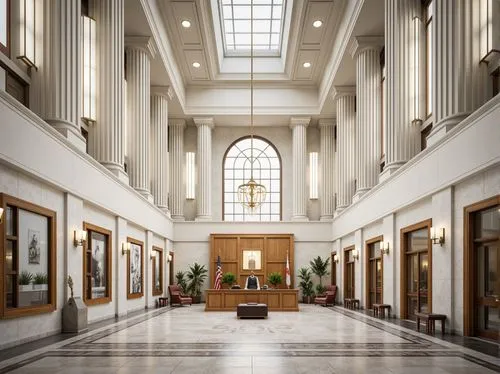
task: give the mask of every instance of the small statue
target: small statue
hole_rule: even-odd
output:
[[[71,294],[71,298],[73,298],[73,281],[71,276],[68,276],[67,279],[67,283],[70,289]]]

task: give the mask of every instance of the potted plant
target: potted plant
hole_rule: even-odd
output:
[[[298,277],[300,280],[299,286],[302,292],[303,300],[304,303],[309,304],[311,303],[314,296],[313,284],[312,279],[312,274],[309,268],[303,267],[299,269]]]
[[[273,272],[268,275],[268,281],[275,289],[282,281],[282,276],[280,272]]]
[[[19,288],[20,291],[30,291],[33,289],[30,285],[33,279],[33,275],[30,271],[23,270],[18,278]]]
[[[187,290],[193,300],[193,303],[201,303],[201,288],[204,282],[207,277],[207,270],[204,265],[201,265],[195,262],[189,269],[187,273],[187,278],[189,282],[187,286]]]
[[[326,287],[322,285],[322,277],[328,275],[329,273],[328,269],[329,265],[329,257],[327,257],[325,261],[319,256],[310,261],[310,265],[312,273],[319,277],[319,285],[316,286],[316,290],[318,295],[322,294],[326,291]]]
[[[236,282],[236,275],[230,272],[227,272],[223,274],[222,279],[222,284],[227,284],[230,289],[235,282]]]
[[[187,294],[187,284],[185,276],[186,276],[186,272],[182,271],[178,271],[175,276],[176,280],[176,284],[180,286],[181,289],[183,294]]]
[[[48,288],[48,278],[47,274],[39,272],[34,275],[33,280],[33,289],[36,290],[47,290]]]

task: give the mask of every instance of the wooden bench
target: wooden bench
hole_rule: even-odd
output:
[[[380,317],[381,314],[384,319],[385,317],[385,310],[389,311],[388,312],[387,314],[389,318],[390,317],[391,307],[391,305],[387,304],[373,304],[373,309],[374,317],[376,316]]]
[[[353,309],[359,309],[359,299],[350,298],[346,298],[345,300],[344,298],[344,305],[346,308]]]
[[[419,331],[420,325],[420,321],[421,319],[425,321],[426,321],[426,332],[434,334],[435,332],[435,321],[437,320],[441,321],[441,327],[442,333],[444,336],[445,330],[445,325],[446,315],[440,314],[429,313],[415,312],[417,327],[417,331]]]
[[[268,308],[267,304],[251,303],[242,303],[237,306],[237,319],[244,318],[268,318]]]

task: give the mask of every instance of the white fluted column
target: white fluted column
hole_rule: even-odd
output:
[[[320,137],[320,162],[321,166],[320,183],[320,198],[321,206],[320,221],[332,220],[335,207],[334,206],[334,200],[336,172],[334,167],[335,149],[335,119],[319,119]]]
[[[356,102],[355,87],[337,87],[334,88],[333,97],[336,105],[337,121],[337,176],[338,180],[337,187],[337,201],[335,214],[339,213],[351,204],[355,189],[355,135],[356,115],[355,108]]]
[[[481,58],[480,53],[480,37],[481,27],[479,14],[481,7],[477,1],[471,0],[444,0],[432,2],[433,17],[432,21],[434,30],[432,50],[432,69],[435,73],[433,81],[433,104],[434,124],[431,133],[428,137],[428,145],[434,144],[472,112],[485,102],[484,87],[490,83],[481,79],[482,75],[487,74],[487,65],[478,63]]]
[[[170,172],[170,206],[171,216],[173,220],[177,220],[184,221],[184,202],[185,198],[184,189],[184,167],[185,163],[184,150],[184,131],[186,127],[186,122],[182,119],[169,119],[170,136],[169,139]]]
[[[151,167],[151,190],[155,204],[169,215],[168,198],[169,163],[168,142],[168,102],[172,97],[172,90],[168,87],[152,86],[151,91]]]
[[[124,170],[124,117],[123,94],[124,64],[124,0],[101,0],[95,2],[94,16],[96,20],[97,46],[97,54],[96,58],[97,66],[96,84],[97,90],[96,125],[93,129],[94,135],[94,146],[95,158],[122,181],[128,184],[128,176]]]
[[[153,198],[150,192],[150,121],[151,117],[150,112],[150,60],[154,57],[155,51],[151,37],[126,37],[127,81],[127,138],[128,170],[130,181],[130,186],[152,202]]]
[[[308,221],[307,210],[307,185],[306,177],[307,155],[307,128],[311,119],[309,116],[304,118],[291,118],[290,127],[292,130],[293,154],[293,173],[292,177],[293,189],[293,203],[292,220],[297,221]]]
[[[86,148],[85,140],[81,134],[80,126],[81,106],[81,54],[80,49],[81,39],[81,0],[51,0],[43,2],[44,11],[43,54],[40,69],[43,81],[43,89],[41,110],[43,118],[71,142],[81,150],[85,152]]]
[[[420,151],[420,121],[415,121],[414,107],[415,103],[413,81],[415,73],[411,67],[415,66],[413,59],[414,33],[414,24],[416,17],[421,17],[421,2],[417,0],[385,0],[385,56],[387,97],[386,110],[385,155],[385,167],[383,172],[380,176],[380,180],[384,180]]]
[[[212,205],[211,197],[212,185],[211,181],[212,165],[212,130],[214,127],[214,123],[213,118],[193,118],[194,122],[198,130],[197,143],[197,194],[196,198],[197,204],[197,210],[196,221],[206,221],[212,220],[211,203]]]
[[[364,194],[377,184],[380,170],[381,144],[381,79],[380,52],[384,42],[383,37],[356,37],[351,47],[351,54],[356,64],[356,182],[356,189],[353,202],[358,200]]]

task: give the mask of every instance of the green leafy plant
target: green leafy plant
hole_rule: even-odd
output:
[[[268,282],[275,287],[281,283],[282,281],[282,276],[280,272],[273,272],[268,275]]]
[[[36,273],[33,278],[33,284],[37,285],[41,285],[48,284],[48,278],[47,274],[39,272],[40,273]]]
[[[30,272],[25,270],[23,271],[22,271],[18,279],[18,281],[19,285],[28,285],[32,282],[33,278],[33,274]]]
[[[204,282],[207,277],[207,273],[208,271],[205,267],[205,265],[201,265],[195,262],[189,269],[186,275],[189,282],[188,283],[187,290],[190,295],[196,297],[201,296],[201,288]]]
[[[330,264],[330,259],[328,256],[325,261],[319,256],[310,261],[310,266],[312,273],[319,277],[319,285],[316,286],[316,290],[318,294],[321,294],[325,292],[326,288],[326,287],[323,286],[322,281],[322,277],[329,275],[329,273],[328,268]]]
[[[182,271],[178,271],[175,276],[177,285],[181,288],[183,294],[185,294],[187,293],[187,289],[186,272]]]
[[[224,284],[228,284],[230,288],[236,281],[236,275],[230,272],[227,272],[223,274],[222,279],[222,283]]]
[[[312,274],[309,268],[303,267],[301,268],[300,268],[298,273],[298,277],[300,280],[299,286],[302,292],[302,296],[309,297],[314,295],[313,285],[312,278]]]

